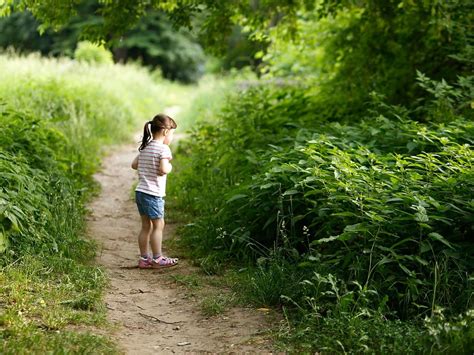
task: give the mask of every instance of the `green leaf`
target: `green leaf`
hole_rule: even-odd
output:
[[[283,195],[283,196],[294,195],[300,192],[296,190],[288,190],[284,192]]]
[[[368,231],[368,229],[364,223],[355,223],[357,224],[347,225],[344,229],[344,231],[347,232],[364,232]]]
[[[236,200],[248,197],[247,195],[243,194],[236,194],[226,201],[226,203],[230,203]]]
[[[452,249],[454,249],[454,247],[442,236],[438,233],[434,232],[430,233],[429,232],[428,236],[435,240],[436,240],[444,244],[448,247]]]
[[[420,254],[422,254],[431,250],[431,243],[430,245],[429,241],[424,241],[421,243],[420,250]]]
[[[8,245],[8,240],[6,235],[2,232],[0,232],[0,253],[4,252],[7,249]]]
[[[331,236],[327,238],[323,238],[316,240],[312,242],[311,241],[311,245],[313,245],[325,243],[331,242],[339,239],[340,235],[336,235],[338,236]]]

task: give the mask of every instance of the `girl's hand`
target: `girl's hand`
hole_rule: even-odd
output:
[[[164,175],[170,173],[172,169],[172,166],[168,159],[161,159],[160,162],[159,173],[160,175]]]
[[[138,166],[138,159],[139,155],[137,155],[133,161],[131,165],[131,168],[135,170],[137,170]]]

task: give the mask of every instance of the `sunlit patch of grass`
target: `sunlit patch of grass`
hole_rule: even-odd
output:
[[[255,80],[255,76],[249,72],[247,73],[239,72],[238,75],[230,75],[221,77],[214,75],[207,75],[202,78],[197,85],[190,86],[187,88],[181,88],[180,91],[185,91],[187,101],[179,100],[180,106],[177,116],[180,133],[194,127],[193,126],[199,123],[214,121],[215,115],[225,103],[228,95],[233,92],[240,81],[245,80]]]
[[[64,354],[74,353],[81,354],[107,354],[119,352],[115,345],[102,336],[90,333],[91,332],[82,333],[56,330],[56,331],[45,330],[31,325],[26,325],[21,328],[21,332],[8,334],[4,333],[0,334],[0,338],[4,342],[0,347],[1,354],[10,355],[25,353],[46,354],[44,353]]]
[[[74,352],[94,346],[99,353],[113,350],[114,347],[107,338],[84,332],[72,332],[67,329],[71,326],[85,326],[102,327],[106,325],[106,314],[102,299],[102,293],[107,279],[99,267],[84,265],[69,259],[57,257],[26,256],[4,267],[0,272],[0,282],[3,286],[0,290],[0,337],[3,341],[3,353],[11,354],[21,352],[26,350],[35,352],[44,351],[59,351]]]

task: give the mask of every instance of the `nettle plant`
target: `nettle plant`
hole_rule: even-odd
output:
[[[456,143],[436,134],[435,130],[425,129],[423,135],[439,148],[435,152],[404,155],[396,153],[376,154],[365,146],[355,146],[336,137],[317,135],[294,150],[274,153],[272,160],[265,172],[254,179],[245,198],[234,199],[229,203],[239,211],[237,223],[249,230],[248,240],[268,246],[276,241],[280,245],[293,248],[320,268],[326,266],[347,281],[357,281],[365,287],[376,287],[380,293],[389,295],[389,304],[403,313],[432,311],[437,304],[450,305],[455,309],[464,309],[469,301],[469,273],[474,247],[470,238],[474,216],[474,206],[470,197],[474,189],[473,152],[469,145]],[[287,233],[278,233],[284,223]]]

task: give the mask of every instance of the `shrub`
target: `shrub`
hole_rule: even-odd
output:
[[[113,62],[112,53],[108,50],[103,47],[87,41],[82,41],[77,44],[77,48],[74,52],[74,57],[76,60],[86,62],[92,64],[112,64]]]
[[[279,305],[298,313],[290,322],[295,334],[323,333],[308,345],[310,350],[347,351],[392,351],[403,348],[403,335],[408,332],[416,337],[408,346],[414,351],[421,351],[430,337],[421,322],[425,316],[431,317],[439,306],[445,307],[448,320],[471,307],[472,281],[474,246],[470,238],[474,217],[473,195],[474,187],[472,138],[474,131],[469,104],[472,80],[462,77],[454,84],[433,81],[419,74],[420,85],[427,92],[413,109],[387,104],[382,96],[374,93],[363,118],[330,123],[314,109],[319,106],[305,86],[251,87],[238,96],[231,98],[213,123],[199,125],[192,133],[192,139],[180,147],[183,157],[176,168],[176,179],[171,193],[193,218],[193,222],[184,228],[182,242],[197,257],[223,263],[234,262],[256,269],[244,283],[252,303]],[[443,340],[439,348],[457,349],[455,343]],[[336,325],[340,331],[335,342],[332,331]],[[317,322],[307,320],[320,311]],[[360,320],[359,312],[369,312]],[[341,292],[334,295],[334,284]],[[384,316],[391,320],[384,325]],[[385,331],[386,337],[377,340]]]

